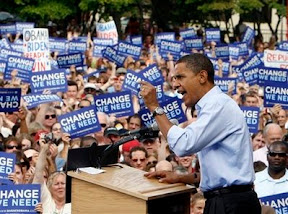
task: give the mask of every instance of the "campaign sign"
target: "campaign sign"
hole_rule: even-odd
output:
[[[12,48],[10,46],[10,41],[6,38],[2,38],[0,41],[0,48],[4,48],[8,49]]]
[[[22,96],[22,97],[27,104],[27,108],[30,109],[35,107],[39,105],[44,103],[57,102],[62,102],[62,100],[58,95],[54,94],[36,94],[30,95],[31,94],[27,95]]]
[[[155,42],[156,40],[156,44],[159,48],[161,40],[175,41],[175,33],[173,32],[164,32],[160,33],[157,33],[156,35]]]
[[[139,36],[131,36],[130,39],[131,43],[135,45],[142,46],[142,40],[143,40],[141,35]]]
[[[19,110],[21,95],[21,88],[0,88],[0,112],[12,112],[17,111]]]
[[[113,43],[116,44],[118,43],[118,32],[114,21],[108,21],[110,22],[102,23],[96,23],[96,28],[97,36],[98,38],[113,39]]]
[[[50,52],[54,52],[65,53],[68,51],[68,47],[69,45],[67,40],[63,38],[49,38],[49,48]]]
[[[94,46],[93,51],[93,56],[98,57],[102,57],[102,50],[103,50],[108,46],[112,46],[113,44],[113,39],[96,38],[93,38],[93,42]]]
[[[147,79],[151,82],[157,83],[160,82],[162,84],[164,81],[164,79],[161,71],[159,70],[157,65],[155,64],[153,64],[149,66],[142,70],[141,69],[141,74]]]
[[[19,44],[11,43],[10,45],[12,49],[13,50],[23,53],[24,51],[23,44]]]
[[[283,109],[288,109],[288,85],[287,83],[283,83],[267,82],[265,80],[264,89],[264,106],[267,107],[273,107],[274,104],[279,104],[281,105]]]
[[[232,74],[236,73],[239,81],[243,81],[244,79],[243,75],[241,71],[241,67],[243,67],[241,65],[233,66],[235,65],[231,66],[231,68]]]
[[[248,128],[250,133],[257,133],[258,131],[259,115],[259,111],[260,111],[258,107],[252,107],[242,106],[240,107],[243,112]]]
[[[248,46],[246,42],[236,42],[233,44],[235,44],[240,48],[239,52],[239,56],[248,56],[249,54]]]
[[[23,29],[31,29],[35,27],[35,23],[31,22],[17,22],[15,23],[16,27],[16,32],[21,34],[23,33]]]
[[[184,40],[184,44],[187,51],[192,51],[193,49],[198,50],[203,50],[203,45],[202,38],[198,37],[188,37],[190,38],[185,38]]]
[[[138,96],[139,91],[140,87],[139,81],[144,81],[142,74],[141,76],[140,73],[136,73],[135,71],[131,70],[128,69],[126,74],[125,77],[122,88],[126,90],[133,92],[131,93]]]
[[[13,183],[8,177],[9,174],[13,172],[14,172],[15,163],[16,159],[16,155],[17,154],[13,153],[0,152],[0,183],[0,187],[4,186],[2,185],[1,184],[13,184]],[[0,197],[0,202],[2,198],[3,197]],[[0,207],[0,211],[1,213],[1,209]],[[1,191],[1,188],[0,189]]]
[[[241,71],[243,70],[247,70],[251,68],[255,67],[259,65],[262,65],[263,64],[261,60],[257,55],[258,54],[254,54],[252,55],[242,64],[241,65]]]
[[[0,51],[0,59],[2,59],[6,61],[8,59],[8,55],[21,57],[23,54],[20,52],[14,50],[3,48],[1,48]]]
[[[66,73],[65,69],[57,69],[53,70],[44,72],[32,72],[30,78],[30,84],[32,92],[33,93],[41,93],[45,90],[47,89],[51,91],[52,93],[55,92],[55,93],[60,92],[66,92],[67,90],[67,82]]]
[[[62,115],[58,116],[58,120],[61,125],[62,129],[66,132],[70,134],[72,139],[84,136],[88,134],[96,132],[101,130],[101,128],[96,112],[97,112],[96,108],[94,105],[87,107]]]
[[[86,42],[76,41],[70,41],[68,44],[68,53],[72,53],[79,52],[83,53],[85,52],[87,48],[87,44]]]
[[[280,193],[275,195],[263,197],[259,198],[261,204],[272,207],[275,211],[276,214],[287,214],[288,212],[288,193]]]
[[[117,116],[115,117],[129,116],[134,114],[133,104],[132,99],[131,91],[123,91],[121,92],[104,94],[100,95],[94,96],[95,103],[97,111],[104,112],[107,114],[114,114]]]
[[[184,39],[193,37],[197,36],[196,32],[195,32],[194,28],[187,28],[189,29],[180,30],[180,32],[179,32],[181,37]]]
[[[159,51],[162,57],[166,60],[168,60],[167,54],[169,53],[174,56],[173,57],[174,60],[178,60],[180,57],[180,53],[182,49],[183,43],[178,41],[174,41],[164,40],[164,39],[160,41],[159,47]]]
[[[12,34],[16,34],[16,28],[15,24],[2,24],[4,25],[0,25],[0,34],[2,35],[9,34],[7,33]]]
[[[256,84],[258,84],[259,77],[258,76],[259,66],[258,66],[251,68],[247,68],[247,70],[242,70],[242,72],[245,82],[249,84],[250,86]]]
[[[238,59],[240,55],[239,56],[240,48],[236,45],[230,44],[229,47],[229,55],[230,59],[237,60],[238,60]]]
[[[179,123],[181,123],[187,121],[186,115],[185,114],[181,106],[182,101],[176,97],[173,97],[164,102],[163,101],[160,105],[164,110],[165,113],[169,120],[173,119],[177,119]],[[144,108],[139,111],[139,115],[144,125],[148,127],[152,125],[155,121],[154,116],[153,118],[153,113],[148,110],[147,108]]]
[[[217,43],[220,43],[221,39],[220,29],[218,28],[208,28],[206,29],[205,30],[205,34],[206,42],[208,43],[213,41]]]
[[[288,51],[288,41],[283,41],[279,43],[278,48],[280,50],[284,51]]]
[[[235,94],[236,92],[236,90],[237,78],[220,78],[215,76],[214,81],[215,85],[216,85],[225,93],[227,93],[230,86],[231,87],[232,85],[233,89],[232,93]]]
[[[113,62],[120,67],[123,67],[125,59],[126,59],[126,56],[119,54],[117,54],[117,50],[109,46],[105,48],[102,52],[102,56],[108,60],[112,62]]]
[[[133,58],[137,60],[137,58],[138,60],[141,54],[141,51],[142,47],[140,46],[131,44],[127,42],[121,41],[118,44],[117,54],[118,54],[128,57],[126,56],[131,56]]]
[[[281,68],[285,68],[288,69],[288,53],[287,51],[271,50],[265,50],[264,53],[264,65],[267,67]]]
[[[6,60],[1,60],[0,58],[0,73],[4,73],[6,68]]]
[[[218,72],[221,66],[222,70],[222,74],[223,78],[225,76],[227,77],[229,75],[230,71],[230,63],[228,59],[227,60],[223,59],[224,60],[220,59],[214,58],[209,58],[213,65],[214,71]]]
[[[11,73],[14,69],[18,71],[17,72],[16,77],[21,79],[24,82],[29,83],[30,81],[30,74],[32,71],[34,64],[34,59],[30,59],[30,58],[14,56],[8,55],[7,65],[6,68],[4,76],[4,79],[9,80],[11,80]]]
[[[254,39],[255,34],[254,30],[252,28],[248,27],[246,27],[245,33],[244,33],[242,38],[242,42],[246,42],[249,46],[251,44],[253,37]]]
[[[258,73],[259,80],[258,83],[261,86],[263,86],[265,82],[266,81],[282,83],[284,83],[288,84],[288,71],[287,69],[273,68],[266,67],[262,66],[259,66]]]
[[[41,202],[41,190],[40,192],[41,187],[40,184],[20,184],[16,185],[2,185],[0,189],[0,213],[4,213],[9,214],[7,213],[28,214],[36,214],[35,207],[37,204]]]
[[[229,46],[225,44],[217,44],[215,48],[215,53],[217,58],[225,59],[229,59]]]
[[[44,28],[38,28],[26,29],[27,28],[23,29],[23,36],[24,56],[30,58],[35,59],[34,68],[33,66],[33,71],[44,71],[51,70],[51,66],[49,56],[50,58],[49,43],[49,34],[48,29]]]
[[[61,68],[71,68],[69,67],[73,65],[78,66],[82,66],[83,64],[83,57],[81,53],[72,53],[70,54],[66,54],[58,55],[57,58],[58,67]]]

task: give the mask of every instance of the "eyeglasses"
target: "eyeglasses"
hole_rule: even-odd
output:
[[[155,160],[156,161],[148,162],[148,166],[150,164],[155,164],[155,165],[159,162]]]
[[[280,157],[287,157],[287,153],[280,153],[272,152],[268,152],[268,155],[272,157],[276,157],[278,155]]]
[[[108,125],[106,124],[102,123],[100,124],[102,128],[104,128]]]
[[[18,145],[17,146],[7,145],[6,148],[10,150],[14,148],[17,148],[15,149],[20,150],[22,147]]]
[[[147,159],[145,158],[141,158],[143,159],[132,159],[133,162],[139,162],[137,161],[143,162]]]
[[[54,115],[45,115],[45,118],[46,120],[51,118],[52,119],[56,118],[56,114],[52,114]]]

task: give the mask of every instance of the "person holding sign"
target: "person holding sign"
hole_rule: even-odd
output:
[[[157,101],[155,87],[148,83],[142,80],[140,93],[144,100],[146,106],[151,111],[162,133],[167,139],[170,148],[174,151],[177,156],[185,156],[197,153],[199,158],[201,174],[200,188],[206,199],[205,209],[204,214],[227,214],[240,213],[261,214],[261,207],[257,195],[252,188],[255,177],[253,168],[252,149],[249,131],[243,113],[235,101],[227,95],[222,92],[219,87],[214,85],[214,70],[211,61],[204,55],[196,53],[197,54],[187,55],[179,59],[176,63],[173,85],[183,97],[182,99],[187,107],[191,107],[195,106],[198,114],[197,120],[183,129],[172,124],[167,117]],[[152,173],[145,176],[154,177]]]

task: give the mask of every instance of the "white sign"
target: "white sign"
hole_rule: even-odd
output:
[[[118,43],[118,34],[116,26],[114,21],[108,21],[110,22],[102,23],[97,23],[96,25],[97,37],[99,38],[103,38],[107,39],[112,38],[115,45],[116,44]]]
[[[264,64],[266,67],[283,68],[288,69],[288,53],[287,51],[271,50],[265,50],[264,53]]]

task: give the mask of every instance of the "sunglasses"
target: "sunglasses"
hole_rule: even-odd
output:
[[[288,155],[285,153],[278,153],[272,152],[268,152],[268,155],[271,157],[276,157],[278,155],[280,157],[285,157]]]
[[[14,148],[17,148],[15,149],[20,150],[22,147],[18,145],[19,146],[13,146],[9,145],[5,147],[10,150]]]
[[[106,124],[102,123],[100,124],[102,128],[104,128],[108,125]]]
[[[45,115],[45,118],[46,120],[52,118],[52,119],[56,118],[56,114],[52,114],[54,115]]]
[[[138,162],[136,161],[140,160],[140,162],[144,162],[146,159],[146,158],[142,158],[142,159],[132,159],[133,162]]]
[[[155,165],[159,162],[157,161],[151,161],[153,162],[148,162],[148,166],[150,164],[155,164]]]

